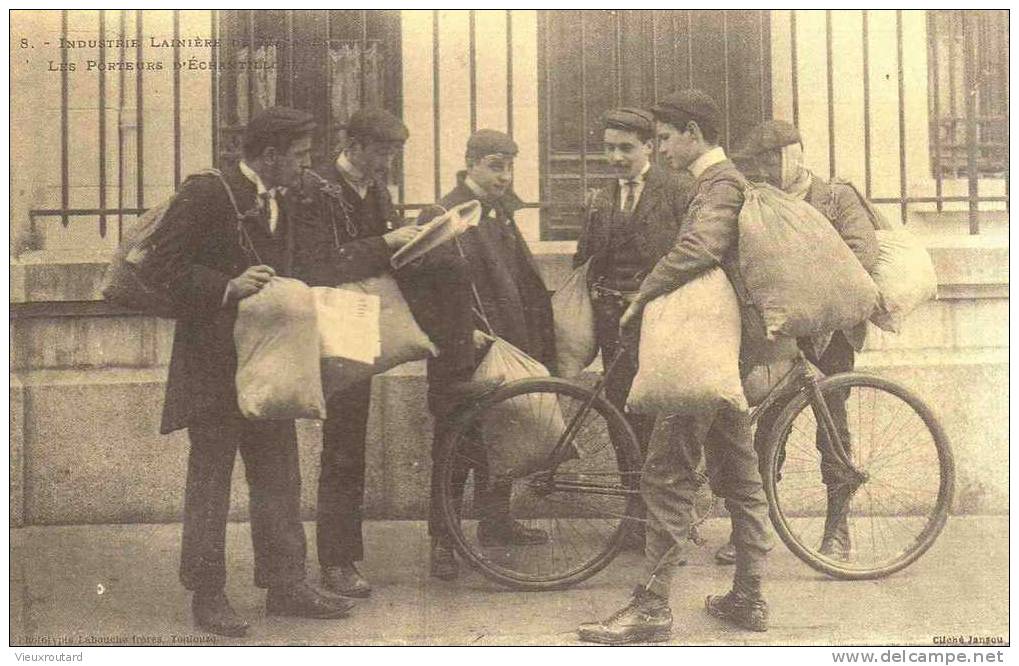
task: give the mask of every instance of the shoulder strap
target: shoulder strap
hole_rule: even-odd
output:
[[[235,196],[220,170],[211,168],[198,171],[195,175],[211,175],[216,177],[220,181],[226,192],[233,208],[237,219],[238,243],[243,250],[251,254],[259,265],[263,263],[245,226],[243,223],[245,216],[239,209]]]
[[[849,187],[855,194],[866,211],[875,229],[880,230],[888,230],[893,228],[890,222],[876,208],[859,190],[851,181],[839,178],[834,178],[829,182],[832,187],[837,184]],[[831,187],[832,191],[831,200],[834,207],[835,192],[835,188]]]

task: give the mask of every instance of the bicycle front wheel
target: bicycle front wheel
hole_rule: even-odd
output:
[[[447,529],[460,556],[487,577],[511,588],[533,590],[560,589],[579,583],[603,569],[618,553],[638,516],[641,459],[636,437],[623,415],[602,397],[573,382],[550,378],[520,380],[500,388],[463,416],[444,445],[440,461],[440,502]],[[500,474],[498,460],[505,458],[499,447],[519,447],[534,452],[535,462],[518,474]]]
[[[917,396],[891,381],[861,373],[844,373],[821,380],[817,385],[836,424],[841,445],[828,441],[819,411],[806,390],[791,400],[774,425],[763,467],[765,489],[769,497],[771,519],[782,541],[804,562],[819,571],[840,579],[872,579],[887,576],[911,565],[931,547],[946,523],[954,491],[954,462],[948,439],[931,410]]]

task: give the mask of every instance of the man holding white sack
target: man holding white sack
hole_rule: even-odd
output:
[[[767,629],[767,605],[760,590],[766,555],[771,547],[767,504],[745,411],[720,402],[708,412],[674,415],[672,436],[652,443],[642,472],[641,490],[648,516],[645,574],[628,604],[605,620],[579,626],[580,638],[605,644],[668,640],[671,633],[672,615],[669,604],[670,582],[678,568],[681,546],[688,537],[693,501],[700,481],[685,465],[686,452],[703,450],[713,492],[724,499],[731,516],[738,563],[731,592],[707,597],[705,604],[710,614],[748,629],[762,631]],[[721,266],[739,294],[741,285],[734,268],[737,257],[738,221],[746,181],[716,142],[722,114],[713,99],[697,89],[672,93],[653,107],[661,151],[675,169],[686,169],[694,178],[694,194],[673,246],[641,283],[639,292],[620,320],[623,329],[636,325],[646,304]]]
[[[749,134],[741,151],[734,159],[741,171],[751,180],[766,182],[810,204],[827,218],[866,270],[872,272],[878,260],[879,250],[875,226],[854,187],[844,182],[825,182],[804,167],[802,139],[797,127],[780,120],[769,120],[755,127]],[[826,375],[852,371],[855,365],[855,352],[862,349],[868,324],[864,321],[852,329],[814,338],[800,338],[797,343],[807,358]],[[825,464],[828,447],[820,446],[822,479],[827,488],[827,514],[820,552],[838,559],[847,559],[851,548],[850,537],[846,520],[846,492],[833,470],[839,466]],[[841,441],[849,448],[851,441],[844,396],[833,396],[829,400],[829,408]],[[778,403],[758,419],[756,443],[760,455],[768,433],[784,405]],[[722,546],[716,553],[716,561],[725,564],[735,563],[735,552],[731,542]],[[825,435],[819,430],[817,436],[818,442]]]
[[[436,214],[472,200],[478,200],[482,206],[482,218],[478,225],[464,233],[451,248],[462,253],[468,265],[475,303],[475,327],[486,334],[499,337],[548,367],[554,366],[555,343],[550,296],[527,245],[512,216],[523,204],[512,189],[513,163],[519,147],[508,134],[489,129],[479,129],[468,138],[465,154],[466,169],[457,174],[457,185],[441,199],[436,210],[424,211],[418,221],[425,222]],[[479,523],[479,538],[483,544],[540,544],[548,541],[548,533],[513,520],[508,511],[511,489],[509,485],[495,483],[479,497],[483,515]],[[438,453],[449,430],[449,410],[433,408],[435,425],[429,530],[431,536],[430,571],[432,576],[447,580],[458,577],[458,565],[439,505]],[[487,478],[486,464],[478,464],[474,470],[475,477]],[[479,451],[478,460],[484,460],[483,451]]]
[[[244,636],[249,625],[232,608],[224,592],[226,576],[225,544],[232,471],[239,450],[249,487],[255,585],[267,588],[267,614],[336,619],[350,612],[351,602],[322,594],[305,583],[306,540],[300,518],[300,477],[294,420],[255,421],[244,418],[239,410],[235,377],[238,361],[233,332],[240,301],[258,293],[274,276],[289,274],[292,221],[278,191],[299,183],[301,168],[308,167],[314,123],[310,113],[274,106],[255,115],[245,129],[240,165],[225,170],[222,181],[212,174],[187,179],[166,212],[162,225],[152,239],[148,279],[171,295],[181,314],[177,321],[167,382],[161,433],[187,428],[189,444],[179,579],[193,593],[192,610],[195,623],[202,630],[229,636]]]
[[[347,144],[336,160],[306,173],[296,206],[294,275],[312,286],[336,286],[391,272],[390,257],[419,233],[419,227],[411,225],[396,228],[400,219],[385,183],[390,165],[410,133],[396,116],[382,109],[367,109],[353,113],[346,124]],[[365,450],[371,391],[371,378],[329,395],[323,433],[317,515],[317,549],[324,587],[343,596],[368,597],[372,586],[355,565],[364,558],[361,517],[365,477]],[[430,400],[453,402],[464,400],[477,390],[470,378],[474,367],[473,324],[470,285],[463,260],[441,247],[394,274],[401,291],[417,322],[441,353],[429,362]]]

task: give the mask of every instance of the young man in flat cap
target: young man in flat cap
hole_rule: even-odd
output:
[[[587,261],[593,261],[588,273],[590,291],[595,314],[595,331],[603,362],[607,365],[620,351],[619,320],[639,288],[641,280],[671,248],[686,210],[692,178],[684,172],[677,176],[650,162],[654,149],[655,119],[648,110],[624,107],[607,111],[602,118],[605,155],[615,178],[609,186],[595,191],[588,201],[588,213],[573,260],[575,268]],[[637,369],[639,330],[632,330],[632,339],[626,341],[626,350],[606,382],[606,396],[622,412]],[[655,422],[654,415],[626,414],[645,454]],[[643,530],[638,530],[635,543],[643,550]],[[613,440],[621,436],[613,431]]]
[[[640,485],[648,516],[645,576],[628,604],[604,621],[581,625],[578,631],[582,639],[606,643],[668,640],[673,619],[669,605],[670,583],[678,567],[682,546],[689,532],[692,504],[699,482],[682,463],[689,453],[703,450],[713,493],[723,498],[731,516],[737,559],[733,588],[728,594],[708,596],[705,603],[709,613],[745,628],[761,632],[767,629],[767,606],[760,589],[766,555],[771,546],[767,505],[746,413],[726,405],[705,413],[678,414],[671,419],[672,434],[649,448]],[[738,230],[737,225],[746,181],[716,142],[722,114],[714,101],[700,90],[687,90],[670,95],[653,107],[660,149],[674,169],[687,169],[694,179],[694,194],[673,246],[644,279],[621,320],[622,329],[635,325],[648,301],[675,290],[718,265],[725,270],[738,294],[745,292],[736,270]],[[744,320],[744,329],[755,323]]]
[[[743,148],[733,160],[749,179],[767,182],[793,196],[806,201],[827,217],[866,270],[871,271],[877,262],[879,251],[874,224],[858,193],[852,185],[840,181],[826,182],[804,167],[802,140],[797,127],[780,120],[769,120],[750,131]],[[827,488],[827,512],[820,552],[836,559],[848,559],[851,551],[851,540],[847,520],[849,496],[845,485],[835,472],[839,466],[826,464],[827,448],[820,445],[822,479]],[[864,321],[852,329],[836,332],[821,339],[805,338],[798,341],[806,357],[826,375],[852,371],[855,364],[855,352],[862,349],[868,325]],[[841,440],[847,444],[851,441],[845,405],[846,395],[829,399],[829,407]],[[758,422],[755,442],[760,456],[767,434],[784,405],[779,403],[763,414]],[[723,564],[735,563],[735,552],[731,540],[717,551],[716,560]],[[825,434],[819,429],[817,439],[820,443]]]
[[[417,225],[398,227],[400,220],[385,183],[391,163],[410,133],[399,119],[383,109],[354,112],[347,124],[347,145],[336,160],[306,174],[299,199],[295,243],[295,275],[312,286],[334,286],[391,272],[389,261],[394,252],[419,233]],[[365,479],[365,452],[371,388],[371,379],[329,396],[323,434],[317,508],[317,548],[324,586],[343,596],[368,597],[372,586],[355,565],[364,558],[361,512]],[[394,275],[416,320],[440,350],[439,358],[429,359],[429,403],[458,403],[485,389],[469,381],[474,368],[473,320],[470,286],[464,261],[450,251],[435,251]]]
[[[469,137],[466,150],[466,170],[459,173],[457,186],[440,200],[440,207],[448,209],[474,199],[482,203],[482,221],[460,237],[460,247],[469,265],[469,273],[478,297],[476,327],[487,334],[501,337],[550,368],[555,360],[554,335],[550,297],[526,243],[516,226],[513,215],[523,204],[512,190],[513,161],[518,151],[516,143],[505,133],[482,128]],[[494,484],[480,501],[483,515],[479,525],[479,538],[484,545],[497,545],[501,543],[538,544],[547,542],[549,536],[542,530],[528,527],[512,519],[508,513],[510,486]],[[430,563],[431,574],[441,579],[452,579],[458,575],[458,566],[439,506],[439,481],[437,458],[442,442],[450,429],[445,415],[437,412],[433,446],[432,499],[429,530],[432,540]],[[425,221],[436,212],[428,211],[418,221]],[[475,468],[475,475],[485,476],[485,470]]]
[[[238,449],[243,459],[250,492],[250,514],[256,586],[267,588],[267,614],[334,619],[349,613],[350,601],[323,595],[304,583],[306,543],[299,513],[300,482],[294,421],[250,421],[240,414],[234,378],[238,364],[232,331],[239,302],[257,292],[275,275],[290,275],[293,227],[279,190],[298,185],[302,169],[309,166],[313,124],[310,114],[286,108],[268,108],[252,118],[244,133],[242,161],[223,174],[224,183],[214,175],[193,176],[184,182],[153,240],[146,278],[164,287],[179,307],[161,427],[164,434],[186,427],[190,444],[185,493],[180,578],[185,588],[193,592],[192,607],[195,624],[203,630],[229,636],[244,636],[249,625],[234,612],[225,594],[225,533],[230,501],[231,475]],[[240,222],[226,187],[231,191],[243,218]]]

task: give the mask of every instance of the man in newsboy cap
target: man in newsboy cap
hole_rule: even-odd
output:
[[[202,630],[229,636],[245,636],[249,624],[234,611],[225,594],[226,570],[225,542],[232,472],[238,451],[243,458],[249,489],[255,586],[267,588],[266,613],[311,618],[340,618],[349,612],[352,602],[321,593],[305,583],[305,537],[300,520],[299,467],[294,420],[255,421],[244,418],[239,409],[234,376],[238,362],[232,332],[239,302],[259,292],[276,275],[288,275],[294,224],[278,193],[299,183],[302,169],[309,166],[314,124],[310,113],[276,106],[255,114],[243,134],[241,162],[217,175],[205,173],[188,177],[165,213],[144,266],[146,280],[164,287],[179,308],[166,387],[161,434],[186,428],[189,441],[179,579],[192,594],[193,622]],[[238,242],[239,228],[246,242]]]
[[[468,265],[476,296],[477,363],[483,358],[486,338],[498,336],[551,368],[555,358],[551,303],[547,288],[537,271],[528,246],[517,227],[513,215],[524,204],[512,190],[514,160],[519,148],[510,135],[491,129],[479,129],[468,138],[465,154],[466,169],[457,174],[457,185],[440,200],[438,209],[448,209],[472,200],[479,200],[482,206],[482,221],[459,237],[459,244]],[[483,546],[547,543],[549,537],[545,531],[526,526],[509,515],[511,485],[495,481],[489,490],[479,493],[480,515],[478,538]],[[452,579],[458,576],[458,565],[453,552],[452,540],[443,521],[440,500],[439,456],[444,438],[450,434],[452,424],[448,410],[432,410],[436,420],[433,447],[432,496],[429,529],[431,537],[430,574],[441,579]],[[485,485],[477,478],[487,476],[483,452],[480,448],[475,469],[475,485]],[[424,222],[437,211],[425,211],[418,221]]]
[[[402,219],[391,199],[386,183],[392,159],[400,152],[410,133],[400,119],[384,109],[366,109],[355,112],[346,123],[347,144],[337,157],[307,173],[295,209],[300,220],[295,241],[294,274],[312,286],[335,286],[389,273],[391,254],[415,237],[420,230],[415,224],[401,226]],[[371,389],[370,379],[327,396],[327,418],[323,424],[317,512],[317,549],[323,585],[332,591],[347,597],[369,597],[373,588],[356,564],[365,558],[361,514],[365,485],[365,451]],[[439,357],[428,360],[430,392],[436,394],[432,402],[450,403],[465,400],[478,390],[470,378],[474,368],[473,318],[470,286],[464,261],[453,253],[440,249],[393,274],[403,296],[419,325],[439,349]]]
[[[670,583],[677,571],[692,516],[692,505],[700,480],[683,463],[689,452],[703,451],[706,458],[713,493],[723,498],[731,516],[738,561],[732,589],[727,594],[708,596],[705,603],[708,613],[749,630],[764,631],[767,627],[767,606],[760,591],[766,553],[771,548],[767,503],[745,412],[725,403],[704,412],[678,414],[669,419],[670,436],[651,443],[643,469],[641,489],[648,516],[644,577],[627,605],[603,621],[581,625],[578,631],[582,639],[606,643],[668,640],[671,634]],[[660,151],[674,169],[686,169],[694,179],[694,194],[672,246],[643,280],[620,322],[623,329],[636,326],[648,301],[673,291],[718,266],[725,270],[738,294],[742,286],[737,267],[738,220],[746,181],[717,143],[722,112],[711,97],[699,90],[686,90],[671,94],[653,106]]]
[[[623,346],[626,350],[607,379],[606,394],[609,400],[622,412],[636,371],[638,329],[624,343],[620,339],[620,318],[639,288],[641,280],[671,248],[686,210],[692,178],[684,172],[678,175],[651,163],[656,128],[653,114],[643,108],[623,107],[609,110],[602,116],[604,153],[614,177],[609,185],[592,193],[588,199],[587,213],[573,260],[575,269],[589,260],[588,280],[595,316],[595,334],[604,364],[609,365]],[[626,413],[627,418],[638,437],[642,452],[646,452],[654,424],[654,416]],[[643,530],[634,531],[637,547],[643,550]],[[623,435],[612,431],[614,440]]]
[[[781,120],[767,120],[751,130],[734,161],[748,179],[763,181],[809,203],[827,217],[865,269],[872,270],[877,262],[879,250],[874,224],[860,194],[852,184],[837,179],[827,182],[805,168],[802,136],[796,126]],[[830,464],[826,447],[820,445],[822,479],[827,487],[826,519],[819,551],[826,556],[847,561],[851,552],[851,536],[847,518],[851,494],[836,471],[841,466]],[[855,365],[855,352],[862,349],[867,329],[865,320],[851,329],[797,341],[806,357],[826,375],[852,371]],[[832,417],[842,442],[849,448],[851,440],[844,395],[833,395],[828,401]],[[778,403],[761,415],[758,421],[755,444],[761,456],[766,436],[785,403]],[[735,563],[735,548],[731,539],[716,552],[716,561],[722,564]]]

